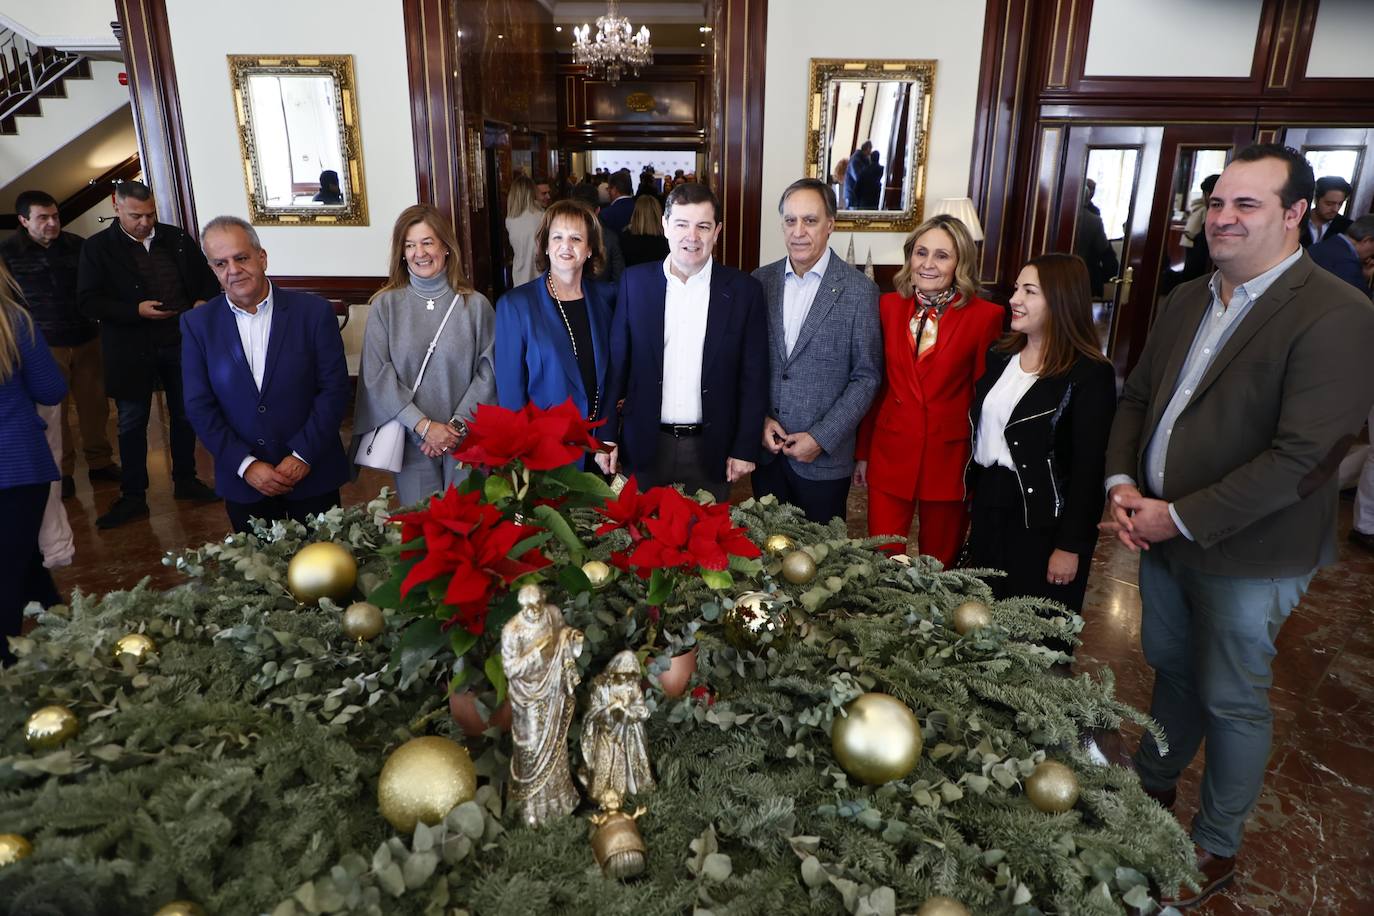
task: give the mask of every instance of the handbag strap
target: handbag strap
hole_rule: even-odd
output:
[[[411,392],[417,391],[419,387],[428,364],[437,347],[439,339],[454,309],[461,298],[461,294],[455,294],[454,298],[444,316],[433,338],[429,344]]]

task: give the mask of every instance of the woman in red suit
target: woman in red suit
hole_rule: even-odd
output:
[[[914,517],[919,514],[918,551],[952,567],[963,540],[967,519],[964,476],[971,452],[970,408],[976,380],[983,374],[988,347],[1002,335],[1004,308],[976,297],[976,249],[967,228],[959,219],[944,214],[925,221],[904,243],[905,264],[894,280],[897,292],[884,295],[880,301],[880,320],[884,343],[885,369],[883,385],[859,430],[853,485],[869,489],[869,534],[907,537]]]

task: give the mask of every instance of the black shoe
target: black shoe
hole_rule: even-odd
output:
[[[148,516],[149,510],[145,499],[122,494],[105,514],[96,519],[96,526],[101,529],[112,529],[133,520]]]
[[[113,463],[101,468],[88,470],[88,479],[92,481],[120,482],[122,478],[122,470],[118,465]]]
[[[189,500],[199,502],[213,502],[221,500],[215,491],[196,478],[175,481],[174,487],[174,497],[179,500]]]
[[[63,475],[61,478],[61,498],[65,500],[70,499],[75,497],[75,486],[73,477],[69,475]]]
[[[1356,529],[1352,528],[1349,534],[1348,539],[1351,543],[1367,551],[1374,552],[1374,534],[1365,533]]]

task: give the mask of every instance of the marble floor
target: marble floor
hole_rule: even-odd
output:
[[[1276,730],[1263,795],[1250,821],[1235,885],[1205,905],[1208,914],[1357,916],[1374,912],[1374,651],[1374,556],[1343,541],[1352,515],[1349,501],[1341,502],[1341,559],[1316,577],[1309,593],[1281,632],[1272,698]],[[221,504],[191,506],[171,499],[166,439],[157,427],[149,433],[150,517],[104,533],[95,528],[95,519],[118,494],[117,484],[90,485],[78,464],[76,497],[65,501],[78,546],[75,565],[56,572],[59,589],[99,593],[128,588],[148,576],[156,587],[174,586],[180,578],[158,561],[166,550],[222,538],[229,526]],[[1094,559],[1084,615],[1087,623],[1076,664],[1081,671],[1112,670],[1122,699],[1147,708],[1153,675],[1139,654],[1140,607],[1135,556],[1113,541],[1103,540]],[[1186,823],[1196,808],[1201,761],[1199,757],[1181,783],[1178,811]],[[372,497],[389,475],[368,471],[342,491],[346,502]],[[851,530],[862,534],[866,495],[856,490],[850,499]],[[211,460],[202,448],[197,455],[202,480],[211,481]],[[739,485],[734,497],[748,496],[747,484]]]

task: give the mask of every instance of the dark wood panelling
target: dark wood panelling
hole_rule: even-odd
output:
[[[717,247],[721,262],[750,272],[759,265],[763,140],[764,72],[768,5],[767,0],[718,0],[713,26],[715,71],[713,81],[715,89],[708,171],[723,208],[723,230]]]
[[[65,199],[58,203],[60,222],[66,226],[112,195],[115,183],[136,177],[141,169],[140,156],[136,153],[112,167]],[[0,214],[0,230],[17,230],[19,226],[17,214]]]
[[[615,148],[666,148],[706,151],[710,105],[710,67],[704,55],[662,54],[636,78],[622,79],[616,86],[587,76],[587,67],[575,64],[570,54],[558,54],[558,121],[560,144],[564,149]],[[627,104],[629,94],[642,93],[654,101],[655,111],[635,112]]]
[[[376,291],[382,287],[387,278],[383,276],[282,276],[272,275],[272,283],[285,289],[315,294],[333,302],[354,305],[366,303]]]

